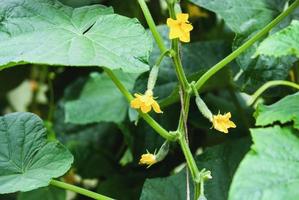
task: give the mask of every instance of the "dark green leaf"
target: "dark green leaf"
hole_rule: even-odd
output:
[[[245,34],[243,33],[249,34],[256,30],[263,28],[265,24],[269,23],[277,13],[277,10],[273,10],[273,1],[269,0],[212,0],[214,1],[208,0],[189,0],[196,4],[209,10],[213,11],[221,16],[225,21],[230,28],[235,32],[241,34]],[[283,9],[284,3],[288,0],[283,0],[279,3],[274,6],[280,5]]]
[[[66,200],[66,191],[62,189],[57,188],[52,186],[47,186],[49,187],[46,187],[35,190],[29,192],[21,193],[19,194],[17,200]]]
[[[186,199],[186,174],[181,172],[181,173],[169,177],[163,178],[147,179],[143,187],[142,193],[140,199],[141,200],[153,200],[151,199],[160,200],[170,199],[173,200],[182,200]],[[193,187],[192,190],[193,192]]]
[[[189,0],[194,3],[205,8],[215,12],[223,18],[226,23],[237,35],[237,36],[234,42],[234,50],[240,46],[274,19],[283,9],[288,0],[216,0],[212,1],[208,0]],[[287,78],[289,70],[295,61],[295,59],[291,57],[273,58],[274,57],[261,56],[256,59],[252,59],[252,57],[256,51],[259,43],[256,43],[236,59],[241,70],[237,80],[238,82],[238,86],[243,90],[249,93],[253,92],[264,83],[271,80]]]
[[[43,121],[35,115],[30,113],[12,113],[0,118],[0,135],[1,139],[0,148],[0,193],[10,193],[18,191],[29,191],[40,187],[47,186],[52,178],[58,177],[64,174],[70,167],[73,161],[73,157],[67,149],[57,141],[53,142],[47,142],[46,135],[46,130],[44,127]]]
[[[216,146],[205,149],[207,150],[204,153],[196,158],[199,169],[206,168],[207,170],[211,170],[213,178],[206,183],[205,188],[205,194],[208,200],[220,200],[227,199],[228,191],[233,175],[239,163],[249,148],[249,143],[247,139],[242,139],[240,140],[234,140],[221,145]],[[149,179],[145,182],[142,193],[140,199],[145,200],[149,200],[153,199],[158,200],[173,199],[178,200],[182,200],[186,199],[186,180],[184,171],[179,174],[165,178]]]

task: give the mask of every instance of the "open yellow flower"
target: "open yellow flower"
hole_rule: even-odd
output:
[[[139,163],[139,164],[144,165],[148,165],[148,167],[149,167],[154,164],[158,162],[156,158],[156,155],[149,153],[144,154],[142,155],[140,160]]]
[[[144,95],[136,94],[134,94],[135,98],[131,101],[131,107],[135,109],[141,109],[141,110],[143,113],[147,113],[151,111],[152,107],[156,113],[163,113],[160,108],[159,104],[155,101],[153,97],[153,93],[151,90],[147,90]]]
[[[217,115],[213,115],[212,119],[213,127],[217,130],[221,132],[228,133],[228,128],[236,128],[236,124],[235,126],[234,122],[230,121],[231,115],[231,113],[229,112],[223,115],[219,114]]]
[[[179,38],[181,42],[190,42],[190,31],[193,30],[193,26],[188,22],[189,15],[184,13],[179,13],[181,14],[177,14],[176,17],[177,19],[175,20],[171,18],[168,18],[167,21],[167,26],[170,28],[169,37],[171,39]]]

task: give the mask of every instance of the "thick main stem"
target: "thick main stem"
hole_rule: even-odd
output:
[[[190,93],[185,92],[181,90],[181,94],[182,110],[180,116],[179,124],[178,127],[178,131],[180,134],[179,142],[184,155],[187,163],[188,169],[189,169],[194,183],[195,189],[196,192],[198,189],[198,184],[200,180],[200,173],[197,166],[189,146],[188,141],[187,121],[190,105]],[[194,197],[196,199],[197,199],[199,194],[195,192]]]
[[[256,42],[264,36],[274,27],[279,23],[292,12],[294,11],[299,4],[299,0],[296,0],[294,3],[276,18],[260,31],[250,39],[233,52],[224,59],[215,65],[209,70],[197,81],[195,87],[196,85],[197,90],[200,90],[207,80],[224,67],[236,58]]]
[[[191,151],[188,144],[187,143],[185,137],[183,135],[179,138],[179,142],[184,155],[187,163],[187,165],[190,171],[192,178],[195,183],[198,183],[200,180],[200,173],[198,169],[195,161]]]
[[[178,136],[175,134],[171,133],[166,130],[157,122],[150,116],[139,111],[139,115],[151,126],[154,130],[164,138],[171,141],[175,141],[176,140]],[[114,83],[121,92],[126,98],[129,103],[133,100],[133,96],[131,94],[126,88],[119,80],[111,70],[107,68],[104,68],[104,70]]]
[[[186,77],[181,60],[180,53],[179,45],[179,41],[178,39],[174,39],[173,41],[172,39],[172,49],[174,52],[172,58],[177,76],[182,90],[181,89],[182,95],[181,93],[182,99],[181,97],[182,105],[182,110],[180,116],[178,128],[178,131],[180,134],[179,142],[184,155],[194,183],[195,187],[197,186],[200,180],[200,174],[197,166],[189,146],[187,139],[188,138],[187,133],[188,135],[187,128],[187,121],[190,105],[190,85]],[[175,9],[174,8],[174,4],[168,3],[169,13],[171,18],[176,19]],[[195,199],[198,199],[197,194],[195,194]]]
[[[113,200],[112,198],[96,193],[85,189],[80,187],[63,182],[55,180],[51,180],[50,183],[52,185],[63,189],[72,191],[77,193],[94,199],[101,200]]]

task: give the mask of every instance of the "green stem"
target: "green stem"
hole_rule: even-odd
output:
[[[114,200],[111,198],[106,196],[90,191],[83,188],[66,183],[59,181],[55,180],[51,180],[50,183],[52,185],[63,189],[72,191],[77,193],[94,199],[101,200]]]
[[[151,126],[154,130],[164,138],[171,141],[175,141],[176,140],[178,136],[176,134],[169,132],[166,130],[150,116],[147,114],[143,113],[139,111],[139,115]],[[119,80],[111,70],[107,68],[104,68],[104,70],[114,83],[121,92],[126,98],[129,103],[133,100],[133,96],[131,94],[126,88]]]
[[[172,48],[175,50],[175,53],[173,57],[172,58],[175,68],[176,73],[179,81],[184,91],[188,91],[189,84],[185,74],[183,68],[179,54],[178,42],[176,38],[173,42],[174,44]]]
[[[187,91],[189,86],[189,84],[184,71],[183,68],[180,56],[179,44],[179,40],[177,39],[173,39],[172,42],[172,47],[173,53],[172,58],[175,68],[176,73],[179,81],[183,89],[183,91]],[[176,19],[176,16],[174,6],[175,4],[168,3],[169,14],[172,19]]]
[[[166,55],[170,53],[170,50],[165,50],[167,51],[161,52],[161,54],[155,63],[155,66],[160,66],[160,65],[163,60],[165,56],[168,56]]]
[[[189,147],[183,134],[182,134],[180,138],[179,137],[179,142],[184,155],[187,162],[187,164],[189,168],[192,178],[195,183],[198,183],[200,180],[200,173],[197,167],[196,163]]]
[[[103,68],[106,73],[114,83],[121,92],[124,95],[128,102],[131,102],[134,98],[131,94],[126,88],[119,80],[115,75],[112,70],[111,70],[107,68]]]
[[[185,136],[187,133],[187,127],[185,127],[187,120],[189,111],[190,103],[190,99],[191,95],[190,94],[183,91],[182,92],[181,96],[182,94],[181,102],[183,102],[182,105],[183,109],[180,114],[179,124],[178,127],[178,131],[180,132],[184,132]]]
[[[198,197],[199,199],[201,189],[200,188],[201,184],[199,183],[195,183],[194,186],[195,190],[194,195],[194,200],[198,200]]]
[[[183,107],[180,115],[180,119],[179,124],[178,131],[180,134],[179,142],[184,155],[193,180],[196,183],[198,183],[200,179],[200,176],[199,171],[191,151],[188,144],[187,139],[187,130],[186,123],[188,115],[190,104],[190,93],[186,93],[182,94],[181,95],[183,99],[181,99]]]
[[[299,85],[295,83],[288,81],[278,80],[274,80],[276,81],[270,81],[266,83],[262,86],[252,95],[250,100],[247,103],[249,106],[253,104],[262,93],[271,87],[278,86],[288,86],[296,89],[299,90]]]
[[[294,68],[293,67],[294,72],[295,82],[298,83],[299,83],[299,62],[296,62]]]
[[[283,12],[276,18],[271,22],[255,35],[250,39],[233,52],[221,61],[215,65],[210,69],[196,82],[196,86],[197,90],[200,90],[207,80],[224,67],[236,58],[247,49],[264,36],[274,27],[279,23],[293,11],[294,11],[299,4],[299,0],[297,0],[291,5]]]
[[[163,40],[156,27],[155,23],[147,6],[144,0],[138,0],[138,2],[142,10],[148,25],[158,46],[161,52],[163,52],[167,51],[167,49],[164,44]]]

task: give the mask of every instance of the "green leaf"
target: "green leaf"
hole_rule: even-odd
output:
[[[53,142],[47,142],[46,135],[46,130],[44,127],[43,121],[35,115],[30,113],[14,113],[0,117],[0,136],[1,140],[0,147],[0,193],[11,193],[19,191],[28,191],[47,186],[52,178],[58,177],[64,174],[70,167],[73,161],[73,157],[67,149],[57,141]]]
[[[49,186],[47,187],[39,188],[39,189],[28,192],[22,193],[19,194],[17,200],[65,200],[66,198],[66,191],[62,189],[56,188],[58,187]]]
[[[103,0],[58,0],[65,5],[67,5],[73,7],[78,7],[87,6],[89,5],[102,3]]]
[[[148,70],[147,60],[152,46],[152,41],[145,30],[136,19],[132,19],[114,14],[112,9],[97,5],[78,8],[74,9],[63,5],[55,0],[44,0],[40,1],[34,0],[3,0],[0,4],[0,65],[0,69],[24,62],[53,65],[76,66],[103,66],[112,69],[122,69],[128,72],[142,72]]]
[[[272,124],[275,122],[285,123],[294,121],[294,128],[299,129],[299,111],[298,107],[299,97],[299,93],[295,93],[297,94],[290,95],[273,104],[268,106],[260,104],[258,106],[254,115],[256,119],[256,125],[259,126],[264,126]]]
[[[270,22],[277,13],[276,7],[283,8],[284,4],[289,0],[275,0],[275,4],[273,0],[212,0],[214,1],[208,0],[190,0],[191,2],[207,9],[213,11],[222,17],[230,28],[235,32],[239,34],[249,34],[256,30],[263,28],[266,24]]]
[[[181,200],[186,199],[186,174],[183,172],[169,177],[163,178],[147,179],[143,187],[142,192],[140,199],[141,200],[153,200],[151,199],[160,200],[170,199],[173,200]],[[193,195],[193,186],[192,188],[192,192],[189,193]]]
[[[257,50],[256,55],[266,55],[270,56],[279,57],[290,55],[297,56],[295,57],[299,58],[299,41],[298,37],[299,33],[299,21],[295,20],[293,21],[292,21],[291,25],[284,29],[270,36],[262,42],[259,46]]]
[[[120,93],[118,89],[111,80],[105,73],[101,74],[97,73],[92,73],[83,88],[78,99],[69,101],[66,102],[65,106],[66,118],[66,122],[78,124],[86,124],[96,122],[113,122],[118,123],[124,120],[128,109],[128,103],[124,96]],[[127,89],[131,90],[133,87],[138,74],[130,74],[117,71],[116,75],[119,79],[126,87]]]
[[[207,181],[205,185],[205,194],[208,200],[220,200],[227,199],[229,186],[231,182],[234,173],[239,163],[248,150],[249,148],[249,144],[248,139],[241,139],[239,140],[235,140],[219,145],[212,147],[207,148],[204,153],[196,158],[197,166],[198,164],[199,169],[206,168],[207,170],[211,170],[213,179]],[[144,185],[141,196],[140,200],[148,200],[152,199],[159,200],[169,199],[180,200],[186,199],[186,182],[185,169],[183,171],[176,175],[165,178],[147,179]],[[192,186],[192,183],[189,184]]]
[[[299,193],[298,186],[299,188],[299,158],[298,154],[299,148],[299,144],[298,131],[295,130],[289,127],[283,127],[276,126],[274,127],[254,129],[251,130],[254,144],[241,163],[233,179],[229,194],[229,200],[281,200],[283,199],[294,200],[298,199]]]

